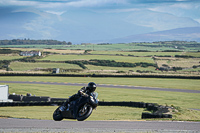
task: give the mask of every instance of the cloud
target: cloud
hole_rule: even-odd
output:
[[[200,13],[199,15],[200,9],[200,0],[199,2],[187,3],[175,3],[166,5],[164,4],[162,5],[149,8],[148,9],[152,11],[163,13],[167,13],[175,16],[178,17],[188,18],[199,23],[199,21],[195,21],[200,19]]]
[[[196,20],[199,24],[200,22],[200,17],[199,19],[195,19],[195,22]]]
[[[177,8],[186,9],[186,10],[194,8],[194,5],[193,4],[183,3],[177,3],[172,5],[169,7]]]
[[[79,1],[74,1],[67,3],[66,2],[66,6],[81,7],[86,7],[101,6],[107,4],[122,4],[127,2],[124,0],[81,0]]]
[[[1,6],[38,6],[36,5],[40,2],[34,1],[27,1],[13,0],[1,0],[0,3]]]
[[[64,13],[66,12],[64,11],[60,11],[62,12],[56,11],[45,11],[48,13],[54,14],[60,16]]]
[[[8,37],[15,38],[25,38],[27,36],[23,33],[21,34],[7,34]]]
[[[22,0],[24,1],[18,0],[1,0],[0,3],[0,5],[5,6],[32,6],[40,8],[49,8],[66,7],[88,7],[101,6],[109,4],[122,4],[127,3],[126,0],[61,0],[57,1],[53,0],[39,0],[41,1],[35,0]]]
[[[156,4],[161,3],[175,3],[186,2],[184,3],[188,2],[186,3],[191,2],[195,2],[199,0],[129,0],[130,2],[137,3],[158,3]]]
[[[174,15],[167,13],[153,11],[147,10],[140,10],[142,11],[132,12],[126,19],[126,21],[131,22],[129,23],[135,24],[146,27],[150,27],[154,29],[154,31],[159,31],[173,29],[175,28],[190,27],[200,26],[200,24],[192,19],[185,17],[178,17]]]
[[[49,14],[46,12],[38,10],[34,8],[23,8],[21,9],[17,9],[11,12],[14,13],[27,12],[33,13],[38,15],[44,18],[48,19],[49,18],[50,19],[51,18],[50,14]]]
[[[41,17],[39,17],[37,18],[25,23],[23,27],[26,30],[30,32],[32,32],[33,36],[36,36],[43,39],[50,39],[56,37],[56,36],[58,32],[59,31],[55,29],[54,26],[56,22],[57,21],[53,21],[53,19],[45,19]]]
[[[125,13],[130,12],[139,11],[142,9],[136,8],[128,8],[126,9],[104,9],[103,11],[101,10],[102,11],[98,11],[96,12],[107,13]]]

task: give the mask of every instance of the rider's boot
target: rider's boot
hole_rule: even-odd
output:
[[[67,99],[65,103],[64,104],[64,109],[67,111],[69,111],[71,99]]]
[[[68,106],[66,111],[69,111],[70,105],[68,102]]]
[[[63,106],[60,107],[60,110],[63,111],[67,109],[67,105],[69,108],[69,100],[67,98],[66,102],[63,103]]]

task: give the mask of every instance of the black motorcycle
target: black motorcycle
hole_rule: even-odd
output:
[[[81,97],[74,101],[70,102],[70,105],[69,103],[66,110],[65,108],[64,110],[63,105],[59,107],[54,111],[53,115],[53,119],[56,121],[60,121],[64,119],[77,119],[79,121],[83,121],[88,118],[91,114],[94,108],[95,109],[97,107],[98,103],[98,98],[97,100],[98,94],[97,92],[93,92],[95,93],[91,93],[91,96],[85,97],[86,96],[81,96]]]

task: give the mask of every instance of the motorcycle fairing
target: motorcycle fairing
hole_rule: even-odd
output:
[[[89,101],[88,97],[80,97],[80,98],[76,100],[71,102],[70,105],[70,109],[67,111],[63,111],[61,112],[63,117],[69,119],[76,119],[77,117],[78,109]]]

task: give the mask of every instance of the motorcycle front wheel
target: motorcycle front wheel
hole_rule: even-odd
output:
[[[83,121],[89,117],[92,113],[93,108],[89,105],[86,104],[82,106],[78,109],[77,120],[79,121]]]
[[[61,107],[59,107],[54,111],[53,115],[53,119],[56,121],[61,121],[63,119],[60,109],[59,108]]]

